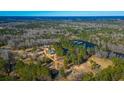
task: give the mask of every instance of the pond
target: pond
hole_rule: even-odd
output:
[[[107,51],[110,58],[111,57],[115,57],[120,58],[124,58],[124,54],[115,52],[109,51]]]
[[[83,45],[86,49],[89,48],[94,48],[98,45],[96,45],[90,42],[82,40],[74,40],[71,42],[75,45]]]

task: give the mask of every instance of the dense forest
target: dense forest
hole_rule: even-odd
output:
[[[57,80],[69,80],[98,81],[96,80],[103,81],[111,81],[124,80],[124,29],[123,24],[124,26],[124,21],[121,17],[119,21],[118,18],[83,18],[78,17],[70,18],[42,18],[25,18],[9,17],[11,18],[0,19],[0,80],[3,81],[7,80],[14,81],[12,80],[21,81],[37,81],[35,80],[41,81],[46,80],[44,81]]]

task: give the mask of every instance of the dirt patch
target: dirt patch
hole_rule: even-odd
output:
[[[91,60],[92,61],[96,62],[97,65],[98,63],[101,67],[101,69],[107,68],[108,66],[112,66],[113,64],[111,60],[103,58],[96,57],[94,54],[93,56],[89,58],[88,62],[89,64]]]

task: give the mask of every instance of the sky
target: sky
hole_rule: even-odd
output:
[[[124,11],[0,11],[0,16],[124,16]]]

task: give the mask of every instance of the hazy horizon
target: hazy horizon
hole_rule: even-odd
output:
[[[62,17],[66,16],[64,17],[69,16],[73,16],[71,17],[75,16],[79,17],[77,16],[81,17],[80,16],[84,17],[87,16],[85,17],[96,16],[124,16],[124,11],[0,11],[0,16],[42,16],[40,17],[49,16],[47,17],[52,16],[58,17],[61,16],[59,17],[63,16]]]

